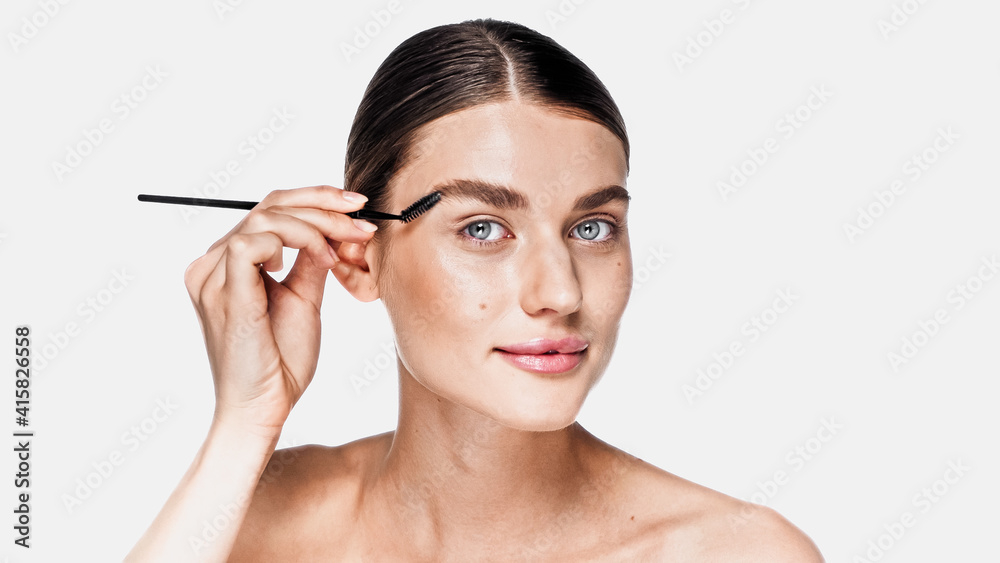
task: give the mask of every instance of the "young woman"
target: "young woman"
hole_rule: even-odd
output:
[[[136,561],[689,561],[821,561],[813,542],[775,512],[714,492],[653,467],[597,439],[574,421],[583,402],[608,365],[633,281],[627,225],[629,145],[622,117],[605,87],[583,63],[548,38],[517,24],[480,20],[430,29],[403,42],[381,65],[363,97],[349,138],[344,191],[327,186],[273,192],[187,269],[185,280],[202,324],[215,383],[217,407],[207,439],[186,475],[129,558]],[[274,452],[283,422],[314,376],[319,352],[321,304],[328,271],[358,300],[383,300],[394,328],[400,384],[398,429],[338,447],[309,446]],[[444,194],[440,202],[411,223],[365,222],[344,214],[362,208],[397,212],[433,190]],[[283,247],[299,249],[295,262],[285,280],[277,283],[267,272],[280,270]],[[342,317],[338,330],[350,330],[351,319]]]

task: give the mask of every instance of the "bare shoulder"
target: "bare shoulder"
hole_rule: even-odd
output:
[[[615,449],[619,464],[619,497],[629,509],[629,515],[620,518],[633,533],[624,535],[619,555],[627,554],[631,560],[664,561],[803,563],[820,563],[824,561],[818,549],[808,536],[772,508],[745,502],[684,479]]]
[[[823,559],[817,547],[808,536],[776,511],[770,508],[726,497],[726,501],[706,511],[700,518],[702,534],[697,551],[699,560],[705,561],[789,563],[822,563]]]
[[[308,557],[308,548],[336,541],[350,532],[349,525],[360,504],[359,495],[364,474],[371,458],[391,437],[391,432],[366,438],[335,447],[312,445],[299,446],[275,451],[259,480],[231,556],[230,561],[274,561]],[[301,541],[307,538],[316,541]]]

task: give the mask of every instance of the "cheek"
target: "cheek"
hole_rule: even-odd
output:
[[[589,311],[587,315],[602,333],[612,332],[619,323],[631,294],[633,279],[631,255],[627,250],[614,256],[590,259],[585,259],[580,262],[580,281],[585,303]]]
[[[496,336],[491,330],[509,305],[509,296],[505,293],[511,286],[508,269],[482,256],[441,245],[434,249],[420,248],[397,255],[391,278],[386,285],[386,305],[393,323],[401,353],[414,361],[424,354],[421,350],[430,350],[441,359],[440,350],[468,350],[474,354],[486,354],[490,349]],[[398,258],[409,255],[417,258],[402,260]],[[475,344],[469,348],[461,344]],[[446,356],[456,358],[455,353]]]
[[[634,273],[630,243],[627,229],[624,229],[622,236],[622,246],[616,257],[611,261],[616,265],[613,269],[614,280],[612,285],[622,301],[621,309],[623,310],[629,299],[633,288],[633,277]]]
[[[631,252],[627,252],[620,262],[619,260],[616,268],[617,278],[617,283],[619,288],[624,294],[624,298],[627,303],[632,291],[634,280],[634,269],[631,256]]]

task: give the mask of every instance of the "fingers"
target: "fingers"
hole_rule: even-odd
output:
[[[205,254],[211,253],[223,245],[228,237],[236,233],[248,231],[248,224],[256,221],[263,212],[282,210],[287,214],[289,209],[308,209],[317,210],[332,215],[339,215],[343,217],[342,221],[353,221],[364,233],[366,229],[375,230],[373,224],[364,221],[354,220],[341,215],[362,208],[367,200],[365,196],[329,186],[315,186],[286,190],[277,190],[270,193],[248,213],[246,217],[227,234],[212,245]],[[258,221],[250,230],[262,230]],[[342,231],[349,237],[354,231]]]
[[[276,190],[267,195],[256,208],[277,206],[296,207],[308,207],[344,213],[361,209],[367,200],[365,196],[354,192],[350,192],[330,186],[324,185],[286,190]]]
[[[340,241],[364,243],[378,227],[369,222],[350,218],[339,211],[313,207],[298,207],[278,204],[270,205],[268,201],[282,201],[292,203],[309,203],[331,207],[330,201],[338,202],[340,196],[330,197],[331,193],[342,192],[333,188],[322,190],[318,188],[301,188],[307,193],[299,195],[297,190],[287,190],[284,197],[273,197],[273,191],[234,228],[211,246],[205,255],[215,254],[216,262],[231,238],[238,234],[258,232],[275,232],[289,248],[306,249],[317,263],[322,263],[320,256],[324,253],[331,255],[334,260],[338,259],[336,253],[328,248],[332,244],[336,247]],[[280,257],[275,257],[276,261],[265,265],[268,271],[280,270]],[[287,221],[288,217],[298,218],[304,224]],[[356,202],[349,202],[351,207],[361,207]],[[347,209],[340,200],[340,209]],[[321,244],[323,238],[328,239],[325,244]],[[309,234],[306,230],[315,231]]]
[[[326,274],[340,259],[337,252],[341,242],[357,243],[362,247],[373,235],[376,225],[347,217],[344,213],[360,209],[366,200],[363,196],[328,186],[315,186],[290,190],[280,190],[270,193],[232,230],[214,244],[205,255],[191,264],[185,273],[185,284],[196,306],[200,306],[205,293],[220,294],[223,284],[229,285],[234,297],[241,300],[259,296],[262,285],[258,263],[267,271],[282,270],[282,252],[284,247],[294,248],[300,251],[292,270],[286,279],[289,289],[319,306]]]
[[[260,301],[262,287],[261,272],[259,272],[257,264],[264,264],[264,269],[274,268],[281,269],[281,258],[283,247],[283,240],[273,232],[263,232],[248,234],[238,234],[231,237],[225,253],[225,284],[231,296],[236,303],[246,304]]]
[[[319,266],[311,260],[309,256],[304,253],[300,253],[292,267],[282,283],[292,292],[300,297],[309,301],[319,310],[321,304],[327,276],[329,271],[336,266]]]
[[[244,229],[230,237],[230,241],[255,234],[268,233],[276,237],[279,247],[278,252],[253,264],[264,264],[264,269],[268,271],[279,271],[282,267],[282,258],[280,246],[298,249],[310,255],[314,262],[331,267],[336,260],[323,232],[314,224],[289,214],[266,209],[252,212],[244,221]],[[233,252],[231,241],[227,249],[227,253]],[[323,229],[327,229],[329,225],[321,225]],[[253,253],[254,258],[261,255]]]
[[[273,225],[270,221],[279,220],[284,216],[293,217],[313,227],[324,237],[333,241],[351,242],[362,243],[368,241],[377,227],[372,223],[362,220],[350,218],[342,213],[313,208],[290,207],[284,206],[273,206],[264,209],[251,211],[244,220],[246,230],[253,231],[270,230]]]

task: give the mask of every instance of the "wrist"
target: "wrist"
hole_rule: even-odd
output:
[[[214,412],[210,429],[210,436],[214,434],[229,440],[234,440],[238,442],[251,442],[256,445],[265,444],[272,442],[276,444],[280,436],[287,415],[280,417],[271,416],[263,417],[252,409],[240,408],[229,408],[223,409],[217,404]]]
[[[205,441],[205,452],[219,452],[227,457],[233,457],[237,460],[246,463],[260,457],[266,462],[275,448],[281,433],[281,427],[264,426],[230,417],[222,417],[215,415]]]

